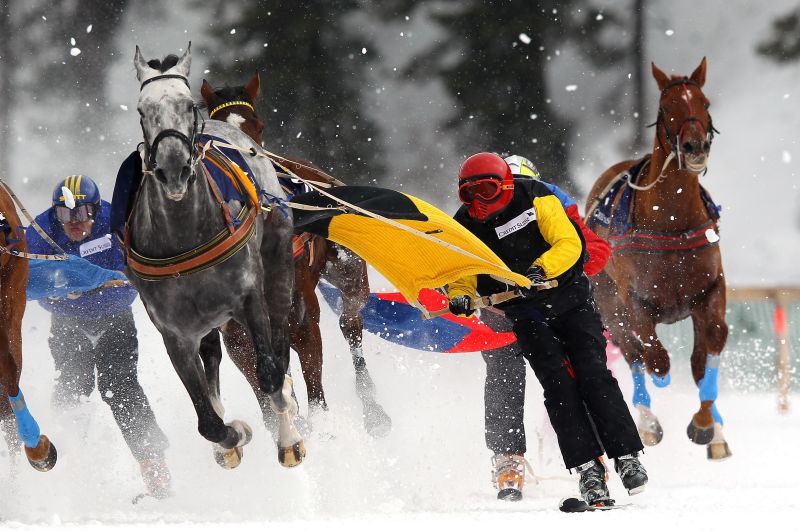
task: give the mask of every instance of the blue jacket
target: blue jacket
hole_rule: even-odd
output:
[[[75,299],[62,298],[58,299],[43,299],[39,301],[45,309],[55,314],[88,319],[100,319],[122,312],[131,306],[137,295],[137,291],[131,286],[123,286],[103,289],[86,293]],[[36,217],[36,221],[47,234],[69,255],[81,256],[80,246],[110,234],[110,203],[101,200],[101,207],[90,234],[83,242],[74,242],[69,239],[56,219],[52,207]],[[100,267],[111,270],[124,271],[125,265],[123,251],[120,244],[116,238],[110,238],[111,247],[83,256],[84,259]],[[53,254],[57,252],[31,227],[27,227],[26,234],[29,252],[43,254]]]

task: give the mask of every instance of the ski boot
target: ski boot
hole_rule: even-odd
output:
[[[157,499],[163,499],[171,496],[171,476],[169,470],[163,457],[159,458],[145,459],[139,462],[142,476],[147,492],[146,494]]]
[[[598,459],[594,459],[575,468],[580,475],[579,482],[579,488],[581,495],[587,504],[591,506],[607,506],[614,505],[614,500],[610,498],[610,494],[606,483],[607,475],[605,465]]]
[[[518,501],[522,499],[522,490],[524,482],[526,463],[523,455],[517,454],[494,454],[492,461],[494,467],[492,480],[498,491],[498,500],[514,501]]]
[[[621,480],[629,495],[634,495],[643,491],[648,481],[647,472],[638,459],[638,453],[633,453],[615,458],[615,469]]]

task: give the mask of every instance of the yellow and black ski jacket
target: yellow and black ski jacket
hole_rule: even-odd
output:
[[[514,195],[508,206],[495,217],[483,222],[471,218],[467,213],[467,206],[462,206],[455,215],[455,219],[474,234],[499,256],[512,271],[523,274],[534,264],[540,266],[548,279],[557,279],[560,287],[569,285],[582,276],[584,244],[579,230],[568,217],[559,199],[544,185],[537,181],[529,179],[515,179]],[[483,296],[508,290],[508,286],[485,275],[463,277],[448,286],[448,297],[463,295],[475,297],[477,291]]]

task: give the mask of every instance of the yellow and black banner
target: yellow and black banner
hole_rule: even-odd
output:
[[[450,216],[426,202],[410,195],[383,188],[362,186],[343,186],[329,189],[325,191],[345,202],[402,225],[398,227],[386,221],[365,215],[346,207],[344,212],[338,202],[316,191],[298,195],[292,198],[292,203],[326,208],[330,210],[305,210],[298,206],[293,209],[295,229],[316,234],[349,248],[370,264],[395,286],[410,301],[417,301],[420,289],[441,287],[462,277],[485,273],[507,284],[529,287],[531,282],[525,277],[513,272],[480,240]]]

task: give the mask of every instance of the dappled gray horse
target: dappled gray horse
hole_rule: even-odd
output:
[[[141,296],[150,317],[162,336],[170,359],[191,398],[198,417],[198,430],[205,438],[217,444],[216,450],[224,457],[225,451],[241,455],[241,447],[249,442],[252,432],[244,422],[237,420],[224,424],[224,411],[219,396],[218,359],[201,359],[199,352],[202,339],[233,319],[242,326],[255,347],[254,368],[261,390],[268,394],[279,419],[279,460],[286,466],[298,465],[306,450],[293,422],[298,406],[290,394],[291,382],[285,375],[289,362],[288,319],[292,289],[292,220],[290,214],[265,214],[258,205],[243,204],[238,214],[221,199],[217,187],[201,168],[202,150],[197,141],[201,131],[241,146],[256,146],[243,132],[223,122],[203,123],[192,99],[188,81],[191,59],[190,46],[180,59],[174,56],[145,62],[137,46],[134,63],[141,86],[138,107],[144,139],[144,177],[135,200],[127,228],[128,275]],[[249,165],[259,186],[274,197],[284,197],[272,167],[253,157]],[[232,215],[240,221],[232,224]]]

